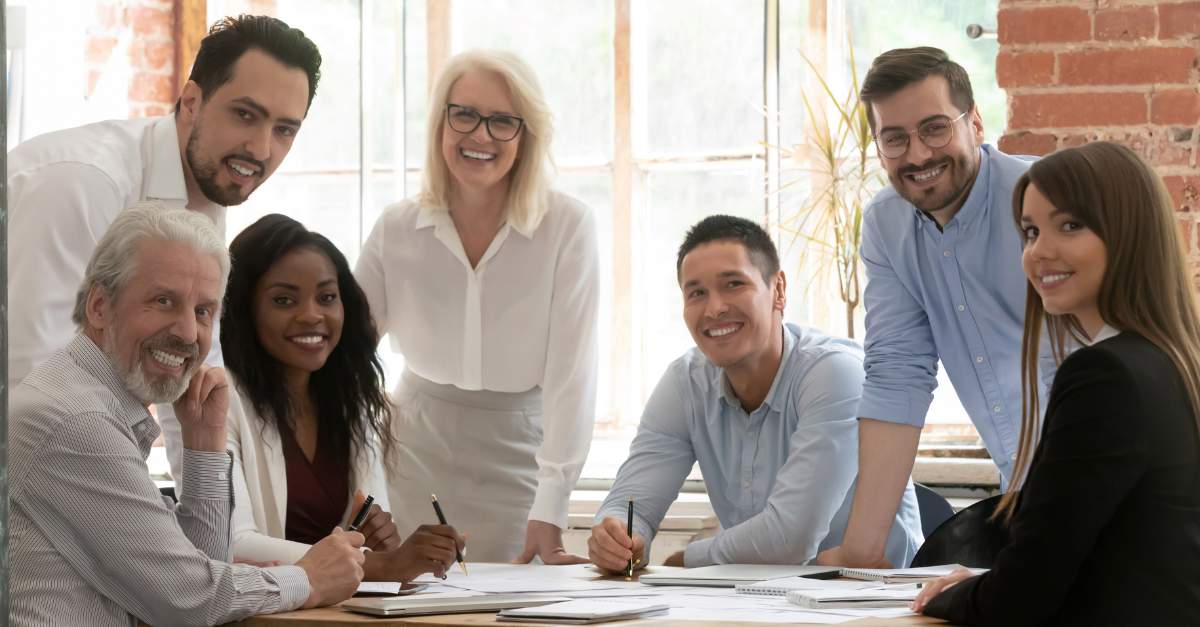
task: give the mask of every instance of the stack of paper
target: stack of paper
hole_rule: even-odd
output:
[[[638,618],[667,611],[670,605],[645,601],[619,601],[573,600],[544,606],[503,610],[497,616],[498,620],[520,622],[549,622],[575,624],[581,624]]]
[[[843,608],[880,608],[907,607],[920,592],[920,588],[913,586],[904,586],[900,588],[873,588],[857,590],[833,589],[805,590],[793,590],[787,594],[788,601],[799,606],[814,609]]]
[[[890,583],[908,583],[928,581],[947,575],[959,568],[964,568],[957,564],[913,568],[891,569],[863,569],[847,568],[841,569],[841,576],[849,578]],[[969,568],[974,575],[985,573],[989,569],[977,568]]]

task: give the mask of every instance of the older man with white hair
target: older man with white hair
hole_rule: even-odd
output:
[[[223,370],[204,365],[229,270],[229,256],[211,221],[198,213],[144,202],[121,213],[95,249],[77,296],[73,317],[80,333],[35,370],[12,391],[9,430],[11,618],[14,625],[129,625],[141,621],[162,625],[217,624],[252,615],[336,603],[352,595],[362,577],[361,534],[335,530],[294,565],[266,568],[228,563],[232,493],[225,433],[228,387]],[[159,495],[144,462],[160,430],[147,408],[153,403],[173,403],[182,431],[184,473],[177,506]]]

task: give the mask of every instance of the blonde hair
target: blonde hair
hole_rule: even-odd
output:
[[[1130,149],[1111,142],[1097,142],[1056,152],[1035,163],[1018,181],[1013,193],[1013,216],[1019,227],[1026,189],[1032,184],[1057,209],[1073,216],[1096,234],[1105,244],[1106,267],[1098,295],[1098,310],[1104,322],[1120,330],[1139,334],[1166,354],[1178,370],[1194,414],[1200,426],[1200,322],[1188,265],[1170,198],[1160,177]],[[1019,447],[1012,480],[995,513],[1010,521],[1036,445],[1040,421],[1038,359],[1042,324],[1045,320],[1055,362],[1063,362],[1068,334],[1085,338],[1080,322],[1072,315],[1048,314],[1031,283],[1027,288],[1026,312],[1022,348],[1022,422]]]
[[[553,134],[552,115],[546,103],[539,83],[531,67],[519,57],[511,52],[495,50],[472,50],[452,57],[441,72],[431,93],[428,108],[427,139],[423,181],[419,199],[423,205],[444,210],[449,208],[449,194],[452,178],[441,152],[445,113],[450,91],[457,80],[472,70],[495,73],[504,81],[510,93],[516,114],[524,119],[517,159],[508,175],[509,181],[506,214],[508,221],[520,230],[530,232],[536,229],[548,208],[548,190],[554,167],[550,149]]]

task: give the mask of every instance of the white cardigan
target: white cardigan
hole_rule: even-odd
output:
[[[230,388],[230,402],[227,420],[227,447],[233,458],[234,509],[232,518],[233,534],[232,556],[235,560],[278,561],[289,564],[296,562],[308,551],[311,545],[285,540],[287,497],[286,467],[279,432],[274,426],[264,424],[257,416],[252,405],[236,384]],[[382,509],[389,510],[388,492],[380,459],[372,450],[366,456],[367,464],[352,464],[351,496],[357,487],[371,495]],[[349,511],[352,503],[348,503],[342,526],[346,526],[353,513]]]

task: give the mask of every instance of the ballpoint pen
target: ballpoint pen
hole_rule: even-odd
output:
[[[627,507],[627,532],[631,542],[631,550],[633,545],[633,517],[634,513],[633,504],[634,501],[632,496],[628,498]],[[634,560],[632,554],[628,566],[628,577],[633,578]]]
[[[445,525],[449,524],[439,504],[436,494],[431,494],[431,502],[437,516],[440,524]],[[456,560],[461,567],[465,575],[470,576],[462,554],[456,546]]]

